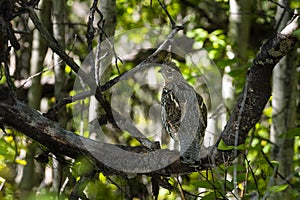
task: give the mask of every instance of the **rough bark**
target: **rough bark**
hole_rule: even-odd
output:
[[[34,30],[33,33],[32,56],[30,60],[30,74],[31,76],[35,75],[39,73],[43,70],[44,59],[48,48],[46,40],[42,37],[38,30]],[[40,110],[40,104],[42,95],[41,74],[39,74],[39,75],[33,78],[32,81],[31,86],[29,89],[28,93],[28,97],[29,105],[36,109]],[[42,11],[43,9],[43,14],[39,13],[41,17],[41,20],[45,25],[49,30],[51,26],[50,12],[51,14],[51,4],[48,3],[50,2],[45,1],[41,1],[40,8]]]
[[[56,40],[65,48],[65,24],[64,26],[65,18],[65,1],[57,0],[53,0],[53,7],[52,11],[53,19],[53,35]],[[54,94],[56,101],[59,101],[68,95],[66,89],[65,91],[66,83],[65,64],[61,58],[56,54],[53,55],[54,65],[55,81],[54,90]],[[62,166],[58,161],[53,155],[52,164],[53,172],[53,176],[52,191],[59,192],[60,187],[62,183]],[[67,111],[65,107],[58,111],[57,119],[62,127],[67,127]]]
[[[116,25],[116,0],[100,0],[100,10],[103,15],[101,21],[103,24],[102,30],[100,30],[100,34],[94,58],[94,71],[93,69],[95,81],[98,85],[103,85],[109,80],[111,73],[111,65],[113,57],[113,53],[111,45],[113,45],[113,41]],[[89,113],[89,122],[93,121],[93,120],[97,119],[98,115],[99,102],[93,96],[90,98]],[[90,135],[97,132],[97,126],[90,126]],[[89,21],[89,26],[93,26],[93,21]],[[109,50],[108,52],[105,50]]]
[[[32,51],[32,55],[30,61],[30,75],[37,77],[32,78],[30,87],[28,91],[28,104],[35,109],[40,110],[40,104],[42,96],[41,74],[38,74],[43,71],[44,58],[45,58],[48,47],[46,41],[37,30],[33,31]],[[43,170],[39,165],[35,164],[34,159],[36,155],[37,147],[36,143],[29,142],[27,145],[29,150],[26,155],[26,159],[27,165],[24,166],[23,171],[23,175],[21,180],[20,187],[22,198],[27,199],[26,195],[30,193],[33,187],[38,185],[41,180],[41,174]],[[49,30],[50,28],[50,13],[51,5],[49,1],[41,1],[40,8],[43,12],[43,14],[39,13],[42,21]]]
[[[278,161],[278,172],[288,179],[292,175],[293,171],[294,142],[294,138],[285,137],[288,130],[296,126],[296,104],[297,88],[296,90],[297,82],[297,72],[296,68],[297,64],[297,58],[296,49],[293,49],[290,53],[285,56],[276,66],[273,73],[273,87],[272,94],[273,92],[272,105],[272,120],[270,140],[273,144],[271,152],[271,159]],[[276,15],[277,29],[281,30],[288,21],[290,17],[290,13],[285,9],[278,7]],[[271,199],[292,199],[291,188],[286,188],[288,189],[270,196]],[[279,185],[285,183],[278,177],[274,177],[272,185]],[[287,8],[289,7],[289,1],[285,0],[282,0],[277,2]]]
[[[251,15],[254,1],[240,0],[230,0],[230,12],[228,30],[228,35],[229,39],[234,47],[233,49],[235,52],[237,58],[242,60],[238,62],[240,62],[244,65],[246,60],[247,62],[247,56],[246,52],[248,48],[251,20]]]
[[[234,89],[234,81],[239,82],[238,77],[232,77],[226,73],[239,69],[246,69],[248,62],[247,50],[248,50],[249,37],[251,24],[251,15],[254,1],[240,0],[230,0],[229,2],[230,10],[228,30],[228,38],[232,47],[232,50],[234,54],[234,58],[236,61],[233,65],[226,67],[225,72],[223,76],[222,87],[222,94],[226,108],[230,111],[234,105],[237,95],[235,91],[238,86]],[[236,166],[245,162],[241,159],[236,159],[234,164],[235,166],[232,176],[233,176],[234,188],[235,188],[233,192],[238,196],[237,185],[237,173]],[[222,125],[226,124],[228,113],[224,112],[222,120]]]
[[[12,127],[49,148],[51,151],[74,158],[85,156],[94,162],[96,168],[106,174],[111,174],[126,175],[127,170],[133,170],[137,173],[156,174],[167,176],[171,174],[178,174],[191,172],[210,168],[222,163],[231,161],[235,158],[234,150],[222,151],[217,149],[218,143],[213,146],[206,156],[202,158],[201,166],[199,168],[192,168],[175,159],[179,157],[177,151],[163,150],[159,149],[154,151],[148,148],[138,147],[121,147],[128,152],[137,152],[135,162],[131,162],[118,153],[115,145],[98,142],[84,138],[60,127],[59,124],[50,120],[31,108],[15,99],[13,97],[1,90],[0,97],[0,115],[2,119],[2,123]],[[296,28],[298,17],[293,20],[294,22],[285,27],[283,31],[275,35],[262,46],[260,51],[254,60],[252,66],[248,72],[245,87],[235,106],[228,122],[218,141],[222,139],[226,145],[231,146],[244,143],[249,131],[259,119],[264,108],[271,94],[271,89],[270,80],[273,68],[280,59],[287,54],[296,43],[295,39],[291,34]],[[151,172],[152,165],[163,164],[169,160],[172,164],[163,168]],[[63,60],[67,56],[62,49],[54,51],[62,55]],[[55,42],[49,44],[51,48],[57,47],[55,40],[51,40]],[[106,162],[114,165],[114,169],[107,167]],[[69,58],[66,60],[72,63]],[[100,92],[101,88],[96,90]],[[72,68],[76,69],[76,66]]]

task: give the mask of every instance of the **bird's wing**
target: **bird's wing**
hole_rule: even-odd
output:
[[[207,126],[207,109],[202,97],[200,94],[196,93],[197,98],[199,107],[200,119],[200,121],[205,129]]]
[[[163,89],[161,101],[162,107],[162,120],[164,124],[164,126],[167,132],[168,132],[173,138],[175,133],[176,134],[178,130],[180,125],[181,113],[181,109],[178,100],[172,91],[172,90],[169,89],[165,87]]]
[[[177,98],[180,105],[181,111],[181,122],[184,127],[183,127],[186,131],[191,132],[195,132],[195,128],[198,127],[198,131],[196,128],[196,132],[200,132],[203,134],[205,129],[207,126],[207,111],[206,106],[204,103],[202,96],[197,93],[192,86],[190,86],[187,82],[183,82],[179,84],[178,83],[176,88],[174,91],[175,95]]]

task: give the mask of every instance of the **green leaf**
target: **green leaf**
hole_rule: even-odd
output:
[[[222,151],[231,150],[235,150],[233,149],[241,150],[245,150],[245,148],[244,144],[242,144],[238,146],[229,146],[225,144],[223,140],[222,139],[218,145],[218,150],[224,150]]]
[[[211,35],[219,35],[224,33],[224,31],[220,29],[218,29],[216,30],[212,32],[211,31]]]
[[[268,107],[263,110],[263,114],[268,117],[272,117],[272,107]]]
[[[76,170],[79,176],[84,176],[88,174],[92,171],[94,166],[91,164],[89,160],[85,158],[81,158],[81,160],[80,158],[77,164],[76,169]]]
[[[227,74],[232,77],[234,78],[237,77],[240,79],[240,77],[244,77],[245,76],[247,72],[247,68],[245,67],[241,67],[239,68],[233,69],[229,72]]]
[[[12,146],[3,139],[0,139],[0,155],[2,155],[8,159],[13,159],[14,155],[15,155],[15,151]]]
[[[245,166],[241,165],[232,165],[228,167],[227,172],[229,173],[233,173],[233,172],[235,169],[239,172],[245,172],[246,170]]]
[[[205,200],[214,200],[218,198],[221,198],[222,197],[219,192],[211,192],[200,199]]]
[[[192,185],[197,186],[195,187],[210,189],[215,189],[215,186],[213,185],[208,181],[204,180],[205,181],[201,181],[193,182]]]
[[[272,186],[268,189],[270,192],[275,193],[280,192],[284,190],[288,187],[288,184],[283,184],[285,185]]]
[[[287,133],[283,134],[280,135],[279,138],[293,138],[297,136],[300,136],[300,127],[296,127],[298,128],[293,128],[287,131]]]
[[[14,161],[18,164],[25,166],[27,164],[26,160],[21,159],[17,159]]]

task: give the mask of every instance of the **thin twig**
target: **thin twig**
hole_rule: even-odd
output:
[[[216,196],[217,197],[216,193],[219,193],[221,195],[223,199],[227,199],[225,195],[217,189],[215,184],[214,181],[214,177],[212,177],[212,181],[214,182],[211,182],[208,178],[208,176],[205,176],[201,173],[198,174],[203,177],[212,187],[214,189],[215,197],[217,200]],[[211,171],[212,176],[213,176],[213,172]],[[211,170],[210,168],[209,170]]]
[[[1,49],[0,56],[0,68],[2,62],[4,66],[4,73],[6,77],[6,81],[9,88],[12,93],[14,93],[14,86],[13,82],[10,77],[8,62],[9,50],[11,49],[8,47],[9,33],[9,29],[8,27],[10,22],[8,20],[8,22],[1,16],[0,15],[1,33],[1,38],[0,38],[3,48]],[[12,32],[11,34],[13,34]]]
[[[168,11],[164,3],[162,2],[160,1],[162,0],[158,0],[159,3],[164,11],[167,15],[171,23],[172,27],[173,30],[176,26],[176,24],[174,20]]]
[[[68,104],[80,100],[84,99],[93,95],[93,93],[89,90],[90,91],[86,91],[76,94],[77,95],[67,97],[62,99],[50,109],[48,111],[45,115],[46,116],[52,116],[63,107]]]
[[[101,87],[101,91],[105,91],[109,89],[121,80],[130,77],[135,73],[147,67],[154,66],[155,60],[156,62],[155,58],[161,51],[167,49],[169,46],[170,42],[180,30],[183,30],[179,27],[177,27],[170,32],[166,39],[157,49],[157,50],[144,61],[138,64],[137,66],[130,70],[122,74],[107,82],[102,86]]]
[[[12,80],[11,79],[9,71],[8,61],[6,59],[4,62],[3,60],[4,66],[4,71],[6,78],[7,83],[10,90],[10,91],[14,93],[15,92],[13,92],[15,88]]]
[[[131,199],[129,194],[120,186],[108,176],[105,177],[114,185],[123,193],[124,193],[127,199]]]
[[[282,5],[279,3],[272,0],[269,0],[270,2],[278,6],[286,11],[290,14],[293,15],[294,14],[292,10],[289,8],[283,5]]]
[[[254,172],[252,169],[251,164],[250,166],[250,161],[248,160],[246,155],[244,153],[244,157],[248,165],[248,167],[254,180],[255,185],[256,189],[256,190],[258,193],[259,194],[260,194],[257,180],[256,179]]]
[[[178,175],[176,175],[175,178],[179,186],[180,187],[176,187],[172,185],[170,185],[167,181],[168,186],[167,184],[167,187],[165,183],[162,183],[165,185],[163,185],[160,183],[159,185],[171,191],[172,190],[174,190],[180,193],[181,199],[186,199],[185,195],[186,197],[187,195],[195,198],[196,199],[200,197],[198,194],[194,194],[186,190],[182,187],[182,185],[179,180]],[[190,198],[189,198],[187,199],[192,199]]]
[[[300,193],[300,189],[296,187],[288,180],[279,172],[278,171],[277,167],[274,167],[274,166],[263,151],[262,149],[261,152],[264,158],[272,169],[274,170],[276,169],[276,170],[276,174],[283,180],[293,189]]]
[[[98,10],[97,6],[98,2],[98,0],[94,0],[93,3],[92,7],[90,9],[89,17],[87,25],[87,32],[86,36],[88,45],[88,52],[91,52],[92,50],[92,42],[94,37],[95,31],[94,26],[93,28],[94,15],[97,10]],[[99,19],[102,20],[103,16],[102,18]]]
[[[184,193],[182,186],[179,180],[178,175],[176,177],[177,182],[179,186],[178,189],[182,200],[185,200],[186,199]]]
[[[108,36],[102,27],[98,25],[98,27],[101,31],[101,34],[104,34],[105,38],[105,40],[109,45],[115,58],[115,64],[119,75],[121,74],[118,66],[118,59],[123,65],[123,60],[118,56],[115,50],[114,46],[111,41],[110,41]]]
[[[242,119],[242,113],[243,113],[246,102],[248,91],[248,81],[246,80],[244,89],[243,94],[243,98],[241,103],[241,107],[238,113],[237,124],[237,128],[235,132],[235,136],[234,147],[235,145],[234,152],[234,158],[236,158],[238,154],[238,148],[237,150],[239,138],[239,132],[242,127],[240,127]],[[234,163],[233,179],[234,189],[233,193],[237,195],[238,195],[237,191],[238,187],[237,182],[237,163]]]
[[[172,30],[167,37],[167,38],[156,50],[152,55],[150,55],[148,59],[151,59],[157,56],[160,51],[165,50],[170,46],[171,41],[180,30],[183,30],[183,27],[178,26],[173,29]]]
[[[85,81],[91,89],[93,91],[95,91],[95,96],[98,101],[99,101],[105,111],[108,115],[112,115],[111,108],[110,104],[109,103],[102,94],[100,89],[96,84],[94,79],[90,78],[91,76],[82,70],[80,70],[80,68],[78,64],[65,52],[63,47],[48,31],[39,19],[34,10],[30,7],[27,8],[29,15],[29,16],[32,21],[41,34],[46,40],[47,41],[49,46],[55,53],[59,55],[64,62],[71,67],[71,69]]]
[[[32,75],[25,80],[22,85],[17,88],[17,91],[21,89],[31,80],[38,76],[39,76],[44,73],[50,70],[51,69],[53,69],[54,66],[50,67],[52,68],[47,69],[43,70]]]

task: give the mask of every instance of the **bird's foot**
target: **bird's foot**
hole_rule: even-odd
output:
[[[190,159],[192,158],[188,157],[181,156],[180,158],[181,162],[190,166],[191,167],[199,167],[200,165],[200,161],[198,160]]]

